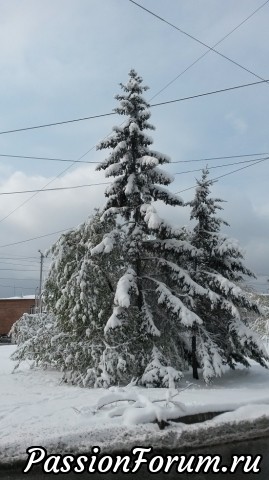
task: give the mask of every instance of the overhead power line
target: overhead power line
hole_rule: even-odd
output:
[[[39,264],[38,260],[31,260],[31,258],[30,256],[28,261],[26,256],[25,260],[22,256],[22,258],[14,256],[1,256],[0,259],[0,263],[5,263],[6,260],[19,261],[27,262],[22,265],[26,265],[28,264],[33,266],[35,264]],[[8,263],[10,263],[9,261]]]
[[[107,185],[111,183],[109,182],[99,182],[101,183],[87,184],[80,185],[65,187],[59,187],[49,188],[45,189],[45,188],[29,190],[25,190],[8,192],[0,192],[0,195],[6,195],[21,194],[37,192],[40,193],[40,192],[57,191],[68,190],[81,188],[88,187],[103,185]]]
[[[216,165],[209,167],[206,168],[209,170],[219,168],[221,168],[231,166],[248,163],[252,163],[253,165],[253,158],[252,160],[248,160],[230,163],[226,164]],[[205,168],[203,166],[202,168],[190,170],[174,173],[174,175],[177,175],[191,173],[201,171]],[[258,159],[258,160],[262,160],[261,161],[269,159],[269,157],[264,158]]]
[[[32,259],[36,259],[39,257],[33,256],[23,256],[11,255],[13,256],[9,255],[11,256],[0,256],[0,259],[21,259],[19,260],[26,259],[24,260]]]
[[[0,248],[8,247],[20,244],[25,243],[38,239],[43,238],[61,233],[74,229],[74,227],[70,227],[65,229],[50,233],[34,237],[24,240],[7,244],[1,245],[0,244]],[[212,179],[214,181],[237,172],[245,169],[265,161],[269,158],[268,156],[267,158],[256,161],[249,165],[240,168],[219,176]],[[195,185],[182,190],[174,193],[174,194],[178,194],[182,193],[186,191],[197,187],[197,185]]]
[[[252,164],[241,167],[237,169],[221,175],[213,178],[211,180],[215,181],[219,179],[237,172],[251,167],[255,165],[263,162],[269,159],[269,157],[267,157],[262,159],[261,159],[252,163]],[[197,187],[197,184],[190,187],[189,187],[177,192],[174,192],[174,194],[179,194],[189,190],[193,189]]]
[[[34,291],[34,288],[33,287],[29,287],[14,285],[0,285],[1,288],[10,288],[15,289],[13,288],[17,289],[28,290]],[[6,309],[9,310],[9,308]]]
[[[97,162],[92,162],[69,159],[56,158],[50,157],[31,156],[21,155],[4,154],[0,154],[0,157],[4,157],[18,159],[42,160],[51,161],[65,162],[82,163],[95,163]]]
[[[37,236],[32,238],[16,242],[0,245],[0,248],[2,248],[16,245],[29,242],[34,240],[51,236],[68,231],[74,228],[75,227],[71,227],[69,228],[68,228],[54,232],[42,235]]]
[[[0,272],[3,271],[16,271],[27,272],[25,271],[30,272],[36,272],[40,270],[36,269],[26,269],[28,270],[23,269],[19,269],[5,268],[0,267]]]
[[[181,160],[169,162],[172,163],[182,163],[201,162],[206,162],[216,160],[220,160],[238,158],[251,157],[255,156],[268,155],[268,152],[263,152],[259,153],[255,153],[247,154],[225,156],[209,157],[204,157],[199,159]]]
[[[16,263],[8,261],[8,262],[0,260],[0,271],[2,266],[2,265],[19,266],[29,267],[28,266],[34,267],[36,265],[33,263],[25,263],[27,264],[20,263]],[[26,271],[25,269],[24,271]]]
[[[20,261],[26,262],[26,265],[29,264],[33,265],[39,262],[37,260],[33,260],[29,259],[29,260],[22,258],[10,256],[11,257],[0,257],[0,263],[6,263],[2,261],[5,260],[3,261],[7,260]],[[8,263],[10,263],[9,261]],[[24,264],[25,266],[25,263]]]
[[[77,159],[72,161],[72,162],[73,163],[63,170],[56,176],[54,178],[44,185],[41,191],[45,189],[47,187],[57,179],[73,167],[76,163],[77,162],[81,161],[85,156],[95,148],[95,145],[94,145],[84,153]],[[17,211],[27,203],[32,200],[35,196],[39,194],[41,192],[37,192],[33,193],[33,195],[20,204],[14,209],[0,219],[0,223],[1,223],[11,216],[11,215]],[[264,80],[260,81],[262,82],[256,82],[252,84],[245,84],[240,87],[243,87],[253,85],[264,82]],[[237,89],[241,86],[237,86],[233,87],[229,87],[226,91],[236,89]],[[162,104],[169,103],[173,103],[176,101],[174,100],[172,101],[166,102],[162,102]],[[198,94],[200,95],[193,96],[193,98],[201,96],[205,96],[205,94]],[[183,99],[178,99],[178,102],[179,101],[187,100],[187,97]],[[216,91],[214,92],[208,92],[208,94],[218,93]],[[221,92],[225,91],[225,89],[222,89]],[[105,138],[109,137],[109,135],[108,134]],[[160,104],[156,104],[155,106],[159,105]],[[189,96],[188,99],[190,99]]]
[[[238,85],[221,89],[211,91],[189,96],[179,98],[149,105],[151,108],[189,100],[208,96],[226,92],[248,87],[266,83],[269,81],[265,79],[261,79],[261,80],[254,82],[243,84]],[[98,118],[101,116],[116,115],[116,111],[103,114],[99,115],[95,115],[76,119],[72,119],[60,122],[56,122],[47,124],[43,124],[4,131],[0,131],[0,135],[20,132],[30,130],[50,127],[64,124],[69,123],[78,122]],[[78,160],[69,160],[77,164]]]
[[[92,151],[95,146],[95,145],[89,149],[76,160],[73,161],[71,165],[61,172],[52,180],[45,185],[44,188],[50,184],[61,175],[71,168],[75,163],[79,162],[91,151]],[[269,0],[266,1],[266,2],[259,7],[250,15],[245,19],[230,32],[217,43],[214,47],[230,35],[244,23],[250,18],[259,10],[268,3]],[[39,193],[37,192],[28,199],[21,204],[16,207],[16,208],[3,218],[0,221],[1,222],[5,220],[5,219],[9,217],[19,209],[27,203]],[[178,76],[173,81],[169,83],[169,85],[180,76],[182,75],[198,61],[210,51],[210,48],[208,51],[194,62]],[[155,98],[160,92],[158,92],[151,98]],[[168,85],[167,85],[163,88],[167,88]]]
[[[11,215],[17,211],[27,203],[32,200],[35,196],[39,194],[39,192],[36,192],[29,198],[24,201],[6,215],[0,219],[0,223],[1,223],[11,216]],[[72,161],[72,164],[67,167],[63,170],[62,169],[58,175],[57,175],[43,186],[42,190],[49,186],[53,182],[60,177],[69,170],[75,165],[76,161]],[[94,147],[92,147],[92,148],[88,150],[80,156],[77,160],[78,161],[82,160]]]
[[[96,145],[94,145],[80,157],[78,159],[73,161],[71,165],[64,170],[57,176],[52,180],[45,185],[44,188],[47,186],[73,166],[76,163],[81,161],[95,146]],[[250,15],[245,19],[222,39],[221,38],[221,42],[223,40],[232,33],[250,18],[259,10],[268,3],[269,0],[268,0],[258,8]],[[40,192],[35,192],[34,195],[25,201],[16,208],[3,218],[0,221],[1,222],[3,221],[11,215],[28,202]],[[213,49],[209,46],[208,48],[208,52],[205,53],[207,53]],[[154,99],[157,96],[159,92],[158,93],[154,95]],[[108,116],[109,115],[113,112],[109,112]],[[181,75],[185,72],[183,72],[179,75]]]
[[[90,163],[97,164],[100,162],[91,161],[56,158],[50,158],[46,157],[18,155],[0,154],[0,157],[17,158],[32,159],[41,160],[56,161],[63,162],[86,163]],[[267,0],[257,8],[230,31],[216,43],[213,47],[214,48],[221,43],[237,30],[250,19],[268,3],[269,3],[269,0]],[[152,96],[150,100],[152,100],[156,97],[166,89],[193,66],[197,63],[203,58],[211,52],[208,49],[205,53],[200,56],[191,64],[184,70],[168,83],[160,90]],[[194,161],[198,161],[229,158],[242,157],[247,155],[234,156],[224,157],[218,157],[195,160],[186,160],[183,162]],[[262,155],[268,154],[267,153],[260,153],[250,154],[247,156]],[[176,162],[170,162],[173,163],[178,163]]]
[[[0,132],[1,136],[3,134],[12,133],[30,130],[44,128],[59,125],[67,124],[77,122],[104,117],[114,115],[116,114],[113,112],[108,112],[110,113],[106,113],[92,116],[83,117],[75,119],[67,120],[63,121],[44,124],[16,129],[6,131],[2,131]]]
[[[150,10],[133,0],[128,0],[132,3],[141,9],[145,11],[159,20],[165,23],[181,33],[182,34],[190,38],[201,45],[212,51],[223,58],[227,60],[231,63],[235,65],[254,76],[260,80],[264,80],[264,78],[249,69],[238,62],[234,60],[215,49],[215,48],[208,45],[207,44],[196,37],[188,33],[179,27],[177,26]]]
[[[267,81],[269,80],[261,80],[259,81],[253,82],[225,88],[208,92],[203,93],[190,96],[184,97],[177,99],[161,102],[155,104],[149,105],[152,107],[160,106],[179,102],[193,99],[207,96],[234,90],[243,88],[260,84],[269,82]]]
[[[217,180],[221,178],[225,177],[233,173],[235,173],[242,170],[246,169],[255,165],[263,162],[267,160],[268,160],[269,157],[266,158],[262,159],[261,159],[249,165],[247,165],[238,169],[232,171],[218,176],[213,179],[213,180]]]
[[[254,85],[258,85],[262,83],[266,83],[269,81],[267,80],[260,80],[256,82],[246,83],[240,85],[236,85],[232,87],[222,88],[218,90],[213,90],[209,92],[201,93],[196,94],[198,95],[191,95],[187,97],[177,98],[174,100],[168,100],[165,102],[153,103],[155,104],[150,105],[150,107],[158,107],[162,105],[167,105],[171,103],[182,102],[186,100],[191,100],[195,98],[206,97],[210,95],[216,95],[217,93],[221,93],[228,92],[232,90],[237,90],[240,88],[251,87]]]
[[[47,187],[57,179],[73,167],[76,163],[76,162],[81,160],[91,151],[95,148],[95,145],[92,147],[83,154],[76,160],[72,161],[72,164],[60,172],[60,173],[47,183],[45,184],[41,190],[34,193],[31,197],[27,199],[10,212],[0,219],[0,223],[1,223],[11,216],[11,215],[17,211],[27,203],[30,201],[43,190]],[[230,90],[241,88],[248,86],[253,85],[264,82],[264,80],[260,81],[262,82],[255,82],[251,84],[245,84],[240,87],[241,86],[230,87],[227,89],[223,89],[218,92],[218,93]],[[156,104],[153,106],[163,105],[169,103],[175,103],[175,101],[181,101],[186,100],[192,98],[190,97],[186,97],[184,98],[170,101],[166,102],[162,102],[161,104]],[[204,93],[193,96],[193,98],[201,97],[207,95]],[[211,95],[217,93],[217,91],[213,91],[215,92],[208,92],[208,96],[210,93]],[[108,134],[106,138],[109,136]]]
[[[112,182],[99,182],[101,183],[89,184],[84,184],[72,186],[62,187],[47,188],[28,190],[13,191],[7,192],[0,192],[0,196],[7,195],[24,194],[28,193],[39,192],[62,191],[75,189],[89,187],[107,185],[108,185]],[[236,162],[208,167],[209,170],[217,168],[221,168],[234,165],[249,163],[253,162],[253,158],[252,160],[247,160]],[[198,168],[200,169],[195,169],[186,171],[178,172],[174,173],[174,175],[178,175],[200,171],[204,168]],[[258,159],[261,160],[267,160],[269,157],[265,157],[267,158]]]
[[[222,160],[227,159],[238,158],[251,157],[256,156],[267,155],[269,152],[261,152],[257,153],[252,153],[244,154],[230,155],[211,157],[204,157],[197,159],[180,160],[168,162],[167,167],[171,164],[179,163],[202,162],[217,160]],[[45,157],[32,156],[18,155],[4,154],[0,154],[0,157],[15,158],[38,160],[68,162],[88,164],[99,164],[102,162],[96,161],[77,160],[57,158]]]
[[[0,277],[0,280],[8,280],[12,281],[12,280],[16,281],[14,280],[25,281],[37,281],[37,278],[26,278],[10,277]]]
[[[207,50],[205,53],[200,56],[181,72],[156,93],[151,99],[152,100],[166,89],[177,80],[185,73],[188,71],[196,64],[207,55],[209,54],[211,50]],[[269,3],[269,0],[268,0],[262,4],[236,26],[229,32],[216,43],[214,44],[212,48],[214,48],[224,41],[226,39],[239,28],[244,24],[251,18],[268,3]]]

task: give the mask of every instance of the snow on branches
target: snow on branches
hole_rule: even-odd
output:
[[[206,381],[214,376],[219,375],[222,371],[221,365],[225,363],[233,367],[236,361],[248,364],[247,356],[252,358],[264,366],[267,355],[258,336],[253,334],[245,323],[243,311],[253,312],[253,315],[261,313],[257,302],[251,300],[248,294],[236,283],[246,275],[254,275],[243,265],[243,254],[238,242],[222,235],[220,231],[221,225],[229,225],[225,221],[215,215],[218,210],[223,209],[220,205],[221,200],[210,197],[210,187],[214,182],[208,179],[208,170],[204,168],[201,180],[198,180],[195,197],[189,204],[191,208],[190,218],[196,222],[191,235],[191,243],[200,250],[200,255],[195,255],[189,266],[191,270],[193,279],[198,283],[202,283],[209,293],[203,297],[193,298],[193,310],[199,315],[203,322],[203,331],[199,329],[193,331],[193,347],[192,356],[195,366],[199,363],[203,370],[203,375]]]
[[[158,268],[161,262],[165,262],[177,250],[176,264],[182,254],[194,250],[188,242],[180,242],[174,228],[158,215],[154,202],[160,200],[172,206],[182,206],[182,200],[162,186],[169,185],[173,180],[173,176],[164,171],[160,166],[170,161],[169,157],[150,148],[154,140],[145,131],[154,129],[148,121],[150,117],[149,106],[143,97],[143,93],[148,88],[142,85],[142,79],[135,71],[131,69],[128,82],[121,86],[123,92],[115,97],[120,102],[115,111],[126,118],[122,126],[114,128],[109,138],[99,144],[98,149],[111,149],[110,155],[96,168],[105,171],[105,175],[116,178],[106,190],[107,201],[103,209],[103,218],[113,217],[124,236],[122,248],[123,262],[126,266],[117,282],[112,315],[109,316],[105,329],[107,340],[115,346],[119,353],[130,346],[129,339],[133,337],[132,354],[140,363],[132,362],[130,375],[139,377],[141,381],[149,365],[152,365],[152,353],[160,344],[166,368],[176,369],[183,364],[180,336],[180,328],[185,329],[200,321],[198,316],[192,312],[180,297],[179,289],[175,289],[174,272],[167,270],[164,279],[160,282],[159,277],[161,272]],[[179,330],[175,338],[167,336],[167,325],[178,324]],[[94,250],[94,254],[104,252],[104,239]],[[158,376],[159,385],[167,384],[166,376],[162,373]],[[178,349],[177,355],[170,353]],[[163,342],[164,334],[168,339]],[[182,274],[182,286],[185,278]],[[169,365],[173,358],[174,365]],[[168,316],[166,324],[164,316]],[[120,347],[120,340],[124,346]],[[133,368],[136,364],[137,372]]]
[[[43,297],[52,327],[48,327],[37,317],[37,334],[23,340],[18,352],[35,358],[41,363],[51,364],[62,370],[65,381],[83,386],[106,387],[113,385],[127,385],[134,377],[139,385],[174,388],[180,381],[183,371],[191,366],[196,379],[200,368],[206,382],[222,374],[227,363],[232,369],[238,361],[248,366],[248,356],[266,366],[267,356],[257,335],[249,329],[246,313],[261,314],[258,304],[237,284],[245,277],[253,275],[244,265],[243,253],[238,244],[221,233],[221,227],[228,224],[217,215],[222,208],[220,199],[210,197],[210,188],[214,182],[208,178],[208,169],[204,170],[196,188],[194,199],[187,204],[191,207],[190,218],[194,223],[193,229],[176,226],[177,213],[183,205],[182,199],[167,188],[175,178],[162,168],[171,161],[168,156],[152,149],[153,139],[147,132],[155,129],[150,123],[150,106],[143,96],[147,89],[141,77],[132,69],[126,84],[120,84],[122,92],[115,97],[119,105],[113,110],[124,118],[122,125],[113,127],[112,133],[97,146],[98,150],[109,149],[107,157],[96,168],[112,181],[105,191],[105,204],[102,210],[78,227],[65,234],[51,247],[52,263],[44,286]],[[156,200],[175,208],[173,225],[158,214]],[[24,338],[23,329],[27,322],[32,327],[33,321],[21,321],[20,338]]]

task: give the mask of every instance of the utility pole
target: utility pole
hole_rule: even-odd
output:
[[[42,250],[38,250],[38,251],[40,254],[40,275],[39,292],[39,313],[42,313],[42,294],[41,296],[42,290],[42,284],[43,270],[44,254],[40,251]]]

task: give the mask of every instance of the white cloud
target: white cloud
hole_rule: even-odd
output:
[[[72,226],[82,221],[88,214],[92,212],[94,207],[102,204],[104,186],[95,186],[76,189],[41,192],[34,196],[28,203],[27,198],[33,197],[34,193],[10,195],[1,195],[0,212],[1,218],[9,213],[13,210],[17,209],[3,224],[17,232],[26,232],[30,235],[37,235],[42,229],[42,233],[50,230],[54,228],[58,229],[63,228],[68,225]],[[106,181],[102,173],[96,172],[93,167],[87,165],[83,165],[55,180],[51,183],[54,177],[33,176],[17,171],[10,176],[6,182],[2,183],[1,191],[6,192],[41,189],[46,185],[45,189],[54,188],[62,188],[79,185],[99,183]],[[27,202],[21,208],[17,208],[25,201]]]
[[[235,132],[241,135],[247,132],[248,126],[245,120],[237,114],[234,112],[232,112],[226,115],[226,119]]]

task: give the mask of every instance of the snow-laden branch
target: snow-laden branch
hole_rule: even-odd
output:
[[[103,253],[110,253],[113,249],[115,245],[116,239],[115,241],[115,236],[117,232],[113,229],[112,231],[104,236],[102,241],[97,245],[93,248],[91,250],[91,254],[92,256],[97,255]]]
[[[129,267],[126,272],[119,280],[116,289],[114,300],[115,305],[126,308],[130,307],[131,299],[131,293],[138,294],[137,281],[136,273],[133,269]]]
[[[174,315],[177,316],[181,323],[185,326],[190,327],[196,324],[203,324],[202,319],[196,314],[187,308],[179,298],[173,294],[169,288],[163,283],[151,277],[146,277],[145,278],[149,280],[157,285],[156,292],[158,295],[158,303],[163,305],[165,309]]]

